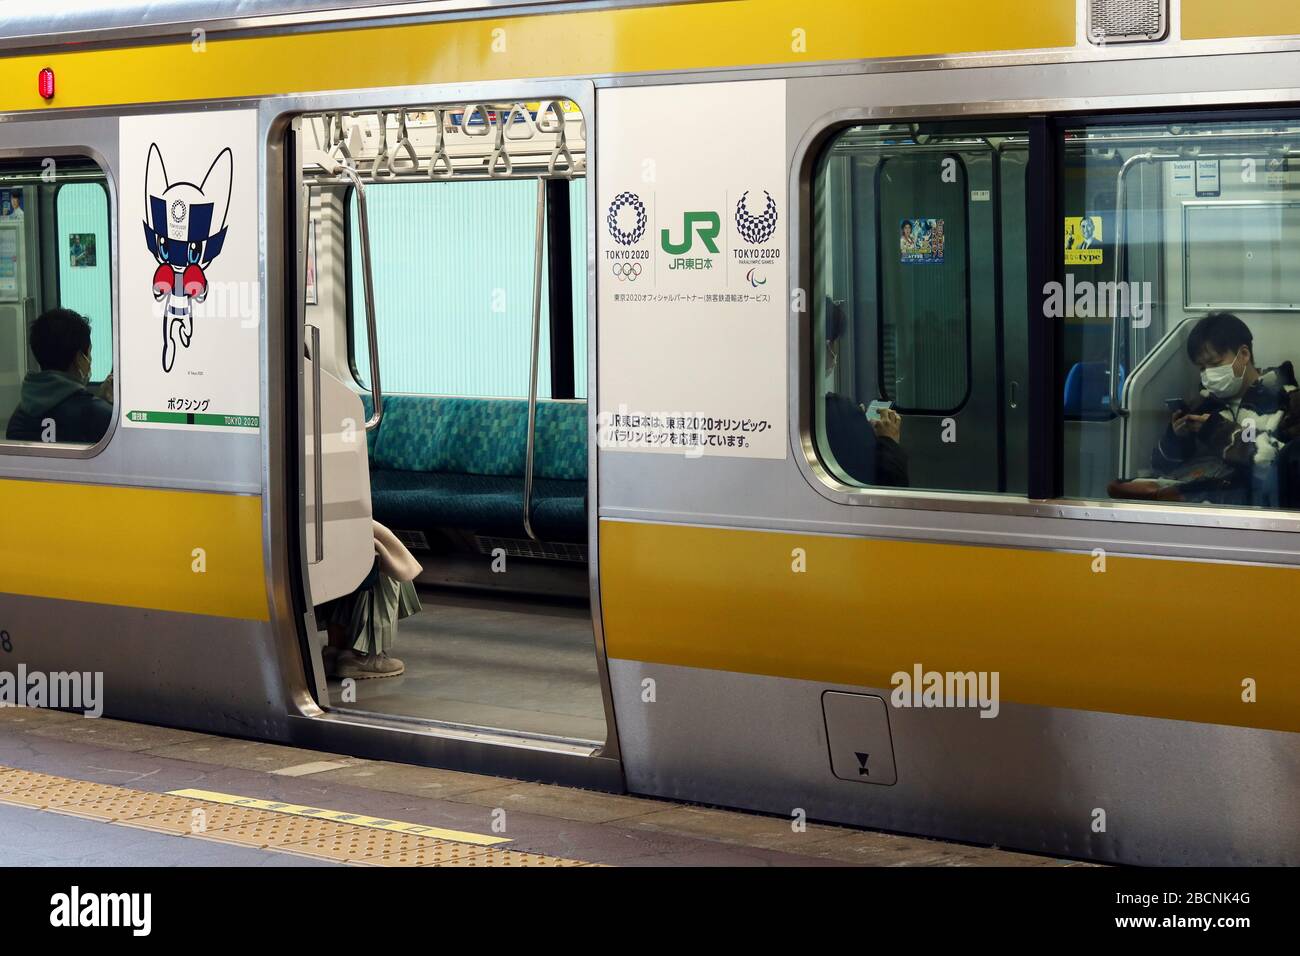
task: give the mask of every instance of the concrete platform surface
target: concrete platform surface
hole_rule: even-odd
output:
[[[0,707],[0,865],[110,865],[283,866],[331,864],[521,866],[581,865],[648,866],[1057,866],[1082,864],[996,849],[818,824],[797,831],[785,818],[376,761],[296,748],[42,710]],[[207,822],[191,828],[190,816]]]

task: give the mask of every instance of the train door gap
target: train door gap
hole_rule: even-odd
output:
[[[298,216],[303,342],[304,584],[318,632],[308,641],[321,705],[334,712],[597,747],[607,742],[607,696],[590,601],[587,363],[586,124],[575,103],[553,100],[335,111],[301,116],[296,123]],[[399,583],[402,556],[372,523],[372,518],[395,535],[421,568],[409,585]],[[396,560],[376,559],[376,541]]]

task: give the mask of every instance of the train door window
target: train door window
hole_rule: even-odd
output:
[[[1300,508],[1300,399],[1294,363],[1300,362],[1300,272],[1293,267],[1300,238],[1300,121],[1231,121],[1087,125],[1064,130],[1060,209],[1063,254],[1056,293],[1046,300],[1063,338],[1064,472],[1066,497],[1258,508]]]
[[[376,388],[382,413],[364,445],[372,516],[407,546],[423,569],[404,597],[395,639],[353,635],[354,584],[366,588],[373,555],[369,521],[358,552],[366,559],[342,590],[312,581],[316,619],[330,641],[321,651],[330,707],[550,737],[594,747],[606,740],[605,712],[590,608],[588,568],[587,257],[586,124],[574,103],[554,102],[435,106],[302,117],[302,139],[309,153],[302,172],[311,195],[305,315],[323,367],[345,378],[373,421]],[[342,686],[377,650],[401,661],[401,676]],[[362,183],[310,159],[312,146],[348,165]],[[345,513],[332,499],[328,472],[321,489],[334,513]],[[355,486],[355,471],[336,482],[339,489]],[[320,519],[329,556],[329,514]],[[322,375],[322,397],[333,387]]]
[[[536,180],[510,179],[385,184],[370,191],[369,228],[376,256],[373,268],[383,384],[395,393],[519,399],[528,397],[534,273],[534,230],[537,202]],[[573,369],[573,382],[560,390],[572,393],[553,397],[550,296],[541,299],[539,397],[584,398],[586,393],[586,230],[570,230],[570,333],[565,343]],[[369,359],[366,347],[367,321],[361,274],[356,194],[350,199],[350,343],[358,383],[369,388]],[[569,222],[583,222],[586,197],[585,180],[566,182]],[[543,238],[543,275],[551,275],[548,236]],[[419,256],[420,268],[411,269],[411,255]]]
[[[1022,377],[1026,350],[1023,265],[1019,278],[1006,264],[1025,257],[1024,187],[1028,136],[1024,128],[950,123],[856,126],[837,133],[820,155],[814,182],[813,314],[817,349],[813,400],[816,444],[821,460],[835,478],[851,486],[886,486],[974,492],[1013,492],[1023,488],[1025,450],[1023,396],[1009,372]]]
[[[48,444],[93,446],[105,438],[113,417],[113,332],[109,206],[106,176],[92,160],[78,157],[56,157],[51,160],[16,159],[0,161],[0,432],[8,442],[37,446]]]

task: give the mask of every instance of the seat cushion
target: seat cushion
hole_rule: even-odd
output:
[[[371,492],[374,516],[380,522],[397,530],[428,530],[436,528],[455,528],[482,534],[521,537],[525,534],[522,517],[523,483],[522,478],[389,470],[375,470],[371,477]],[[586,541],[586,482],[539,478],[534,484],[533,513],[534,531],[545,540],[566,541]]]
[[[378,437],[373,447],[372,461],[375,466],[385,469],[419,471],[434,470],[436,440],[437,410],[430,400],[416,396],[393,395],[383,397],[383,414],[378,431]]]
[[[536,477],[571,480],[585,480],[587,476],[587,402],[547,401],[538,404],[535,435],[534,473]]]
[[[523,476],[525,464],[527,433],[527,403],[522,401],[454,398],[423,399],[433,408],[433,453],[427,470],[438,472],[492,476]]]
[[[525,468],[527,441],[527,401],[511,399],[475,399],[425,396],[392,395],[385,398],[383,419],[377,437],[373,432],[368,435],[373,466],[384,469],[495,476],[522,476]],[[587,472],[587,408],[585,402],[543,401],[538,406],[535,439],[534,476],[567,480],[585,480]],[[362,397],[368,415],[372,407],[369,394]]]

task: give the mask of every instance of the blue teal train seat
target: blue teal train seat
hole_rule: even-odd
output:
[[[384,414],[379,428],[368,434],[373,512],[376,520],[396,530],[450,529],[495,536],[524,537],[523,492],[527,436],[527,402],[523,400],[397,395],[384,397]],[[531,518],[534,532],[544,541],[586,543],[587,409],[585,402],[539,401],[535,437],[534,478]],[[362,395],[368,416],[373,408],[369,394]]]

